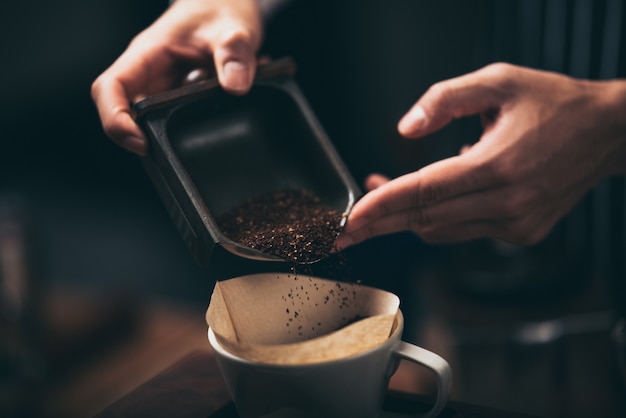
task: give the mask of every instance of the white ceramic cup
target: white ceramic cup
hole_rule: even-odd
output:
[[[425,413],[409,415],[413,417],[435,417],[441,412],[447,402],[452,379],[449,364],[438,355],[415,345],[402,341],[403,317],[399,310],[395,323],[395,329],[389,339],[378,346],[349,357],[319,363],[299,365],[276,365],[250,361],[231,354],[220,345],[212,329],[208,329],[208,338],[235,406],[241,418],[273,417],[326,418],[340,417],[377,418],[397,415],[383,411],[382,407],[390,379],[397,369],[400,360],[410,361],[430,369],[437,379],[438,387],[437,397],[431,409]]]

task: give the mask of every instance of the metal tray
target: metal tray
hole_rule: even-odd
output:
[[[227,250],[242,257],[259,260],[282,261],[278,258],[241,245],[230,240],[222,234],[215,221],[221,215],[243,201],[252,197],[286,188],[307,189],[319,196],[323,202],[339,212],[347,214],[361,192],[310,108],[293,78],[295,66],[291,59],[285,58],[258,68],[254,84],[248,94],[241,96],[230,95],[222,90],[215,79],[202,81],[144,99],[134,105],[136,119],[146,134],[149,142],[149,154],[142,159],[144,166],[180,233],[195,259],[201,265],[207,265],[215,244],[219,244]]]

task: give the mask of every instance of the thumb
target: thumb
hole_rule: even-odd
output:
[[[448,124],[454,119],[481,113],[487,110],[498,108],[504,100],[504,94],[502,90],[497,88],[493,72],[488,66],[475,72],[434,84],[402,118],[398,124],[398,130],[401,135],[410,138],[416,138],[426,135],[442,128]]]
[[[215,48],[214,56],[215,64],[219,81],[223,88],[227,91],[234,94],[245,94],[250,88],[253,82],[256,69],[256,49],[255,42],[244,32],[238,32]]]

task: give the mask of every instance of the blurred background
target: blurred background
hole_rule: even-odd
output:
[[[235,270],[264,268],[218,253],[208,268],[196,265],[144,172],[139,158],[118,148],[104,136],[89,93],[91,82],[121,54],[132,38],[166,10],[167,1],[127,0],[63,0],[55,2],[11,2],[0,13],[1,69],[0,236],[0,416],[82,417],[94,414],[195,347],[205,348],[203,317],[215,280]],[[348,251],[350,278],[400,294],[407,322],[406,338],[442,354],[452,364],[455,377],[453,399],[548,417],[612,417],[624,414],[624,394],[619,365],[625,348],[617,319],[624,314],[626,189],[622,179],[610,179],[591,192],[544,242],[526,249],[491,240],[433,247],[408,234],[398,234],[365,243]],[[296,80],[358,182],[375,170],[395,177],[456,153],[462,145],[478,140],[481,127],[475,118],[461,120],[421,141],[405,141],[395,129],[398,119],[432,83],[477,69],[493,61],[504,61],[596,79],[624,77],[626,69],[626,9],[622,0],[471,0],[367,0],[294,0],[270,18],[262,51],[274,57],[292,56],[298,65]]]

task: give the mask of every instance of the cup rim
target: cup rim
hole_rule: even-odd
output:
[[[213,329],[209,326],[207,331],[209,343],[211,347],[216,354],[238,363],[250,366],[267,368],[282,369],[305,368],[318,367],[321,365],[330,365],[334,363],[339,363],[359,358],[368,355],[373,352],[381,349],[386,346],[395,344],[400,340],[403,331],[404,321],[403,314],[398,308],[394,322],[395,328],[387,340],[378,345],[348,356],[335,359],[310,363],[298,364],[278,364],[255,361],[240,357],[226,350],[219,342]]]

